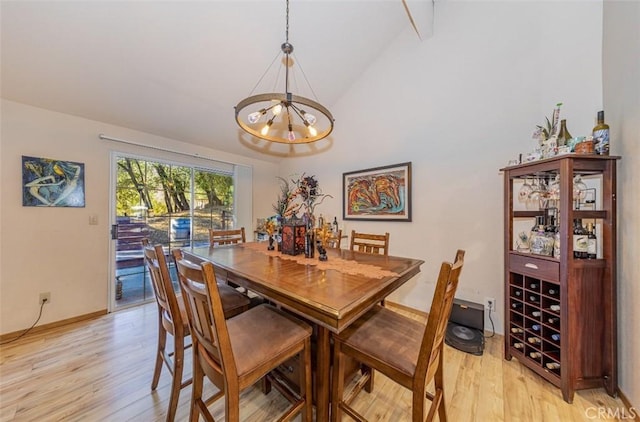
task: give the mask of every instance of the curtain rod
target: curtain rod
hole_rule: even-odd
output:
[[[119,138],[108,136],[101,133],[98,136],[99,139],[112,141],[151,149],[190,157],[202,159],[228,165],[233,165],[235,164],[225,162],[204,156],[200,155],[196,153],[187,153],[166,148],[144,144]]]

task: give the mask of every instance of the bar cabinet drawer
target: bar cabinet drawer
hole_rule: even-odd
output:
[[[509,261],[509,271],[541,279],[554,282],[559,282],[559,262],[539,258],[531,256],[527,256],[512,254],[510,254]]]

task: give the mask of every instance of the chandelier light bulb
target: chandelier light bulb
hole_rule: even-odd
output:
[[[261,130],[261,134],[264,136],[266,136],[268,133],[273,122],[272,118],[271,120],[269,120]]]
[[[310,125],[308,125],[308,130],[311,136],[317,136],[317,132],[316,128]]]
[[[264,108],[263,110],[254,112],[249,114],[248,117],[248,121],[252,124],[254,124],[258,122],[264,113]]]
[[[315,124],[317,120],[315,116],[312,114],[307,113],[303,111],[302,114],[304,119],[309,125],[313,125]]]
[[[288,133],[288,140],[292,142],[295,141],[296,138],[294,132],[290,130]]]
[[[281,103],[276,105],[272,108],[272,112],[274,116],[276,116],[280,114],[282,110],[282,105]]]

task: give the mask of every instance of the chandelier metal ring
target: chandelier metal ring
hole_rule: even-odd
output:
[[[235,118],[238,125],[244,130],[253,136],[273,142],[289,144],[303,144],[317,141],[326,137],[332,132],[334,119],[331,113],[328,109],[317,102],[310,99],[292,94],[280,93],[266,93],[252,96],[241,100],[235,107]],[[288,130],[288,126],[276,124],[269,132],[273,134],[262,135],[261,130],[264,123],[249,124],[242,119],[246,108],[253,105],[257,108],[264,109],[269,107],[275,101],[300,108],[297,104],[303,105],[302,110],[321,116],[327,121],[329,126],[324,131],[318,131],[317,135],[313,136],[309,134],[291,141],[285,136],[277,136]]]

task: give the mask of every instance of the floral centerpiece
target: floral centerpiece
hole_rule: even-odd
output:
[[[276,178],[280,180],[280,192],[274,205],[273,203],[273,208],[276,213],[276,215],[279,220],[291,218],[295,216],[299,208],[294,202],[296,196],[290,184],[286,179],[279,177]]]
[[[308,227],[315,227],[315,208],[323,202],[327,198],[333,198],[331,195],[323,194],[321,190],[318,182],[315,176],[307,176],[303,173],[301,177],[296,181],[294,181],[296,188],[294,191],[294,195],[299,201],[299,205],[296,211],[296,215],[302,210],[302,219],[304,220]]]
[[[558,137],[560,125],[560,108],[563,104],[559,102],[553,112],[551,121],[548,117],[545,117],[546,121],[545,125],[537,125],[532,138],[538,141],[539,146],[538,151],[539,156],[535,158],[546,158],[555,155],[558,151]]]
[[[279,232],[279,250],[294,255],[300,251],[305,242],[305,233],[311,234],[312,239],[315,232],[315,222],[314,212],[317,206],[321,204],[327,197],[334,198],[330,195],[323,194],[315,177],[303,174],[299,178],[290,180],[279,177],[280,185],[280,191],[277,197],[276,203],[272,205],[276,215],[267,220],[276,223],[276,228],[270,226],[270,230]]]

